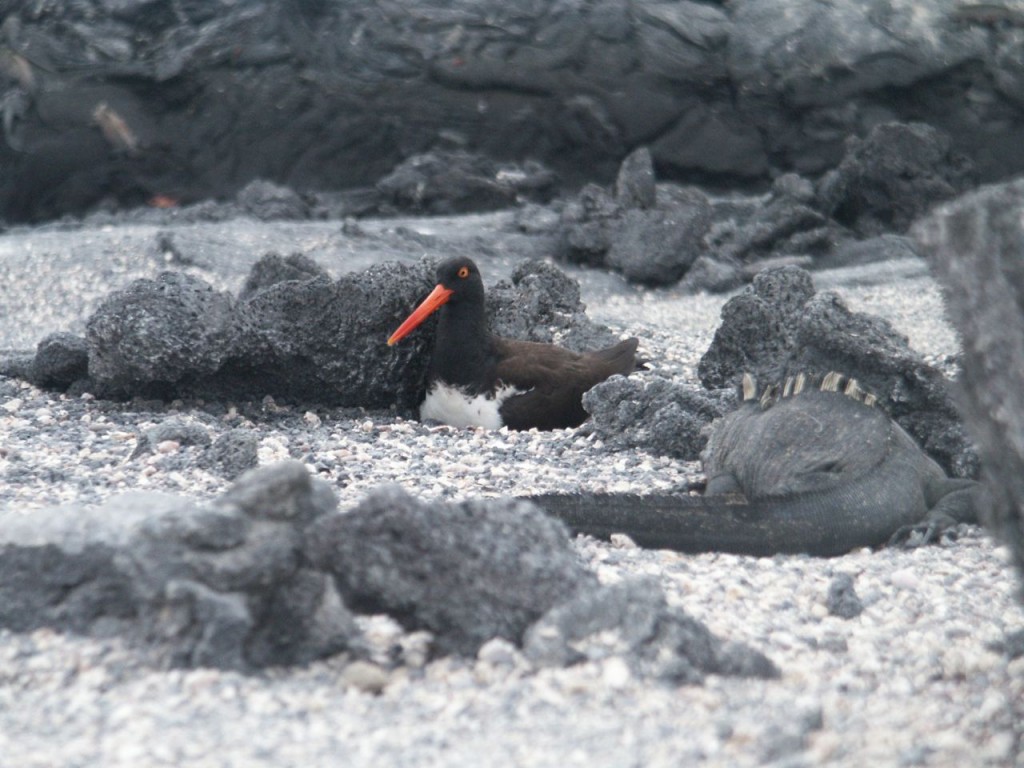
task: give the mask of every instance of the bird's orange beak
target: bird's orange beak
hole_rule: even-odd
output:
[[[392,346],[421,324],[434,312],[446,303],[454,292],[439,283],[434,289],[387,340],[388,346]]]

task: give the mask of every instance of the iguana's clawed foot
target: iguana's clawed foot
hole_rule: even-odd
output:
[[[912,549],[931,544],[939,543],[945,540],[955,540],[957,536],[957,521],[948,515],[942,514],[930,515],[918,523],[901,527],[889,539],[886,546],[907,549]]]

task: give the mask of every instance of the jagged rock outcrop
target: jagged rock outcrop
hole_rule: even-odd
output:
[[[4,3],[0,64],[3,129],[0,207],[7,219],[32,220],[119,204],[171,205],[230,196],[257,178],[305,191],[369,186],[415,154],[469,151],[493,160],[540,161],[569,181],[612,179],[620,159],[645,144],[665,178],[693,181],[709,179],[753,187],[782,170],[815,175],[836,166],[849,136],[863,136],[879,122],[916,120],[949,133],[953,149],[971,158],[988,181],[1024,170],[1020,132],[1024,117],[1023,13],[1018,3],[920,2],[822,3],[811,0],[739,0],[727,4],[613,0],[596,3],[544,4],[437,0],[419,3],[413,15],[376,3],[188,3],[172,7],[143,0],[61,4]],[[255,212],[293,215],[309,203],[257,191]]]

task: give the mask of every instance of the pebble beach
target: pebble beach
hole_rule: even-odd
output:
[[[604,584],[641,576],[659,581],[669,601],[726,639],[745,643],[766,654],[782,671],[775,681],[710,676],[703,685],[675,687],[639,680],[613,655],[562,669],[536,669],[507,641],[491,641],[473,658],[426,659],[421,638],[379,615],[359,619],[381,657],[376,665],[335,657],[303,667],[248,674],[208,669],[163,670],[117,637],[80,637],[43,630],[22,634],[0,631],[0,765],[21,766],[671,766],[1007,766],[1024,764],[1020,727],[1024,696],[1024,658],[1008,639],[1024,629],[1020,585],[1006,551],[979,528],[968,527],[954,540],[914,550],[858,551],[830,560],[796,556],[764,558],[642,550],[626,540],[573,542],[579,556]],[[115,402],[43,391],[15,379],[0,379],[0,503],[29,515],[55,505],[91,505],[135,488],[209,499],[224,492],[228,482],[197,460],[197,448],[168,440],[133,458],[138,435],[170,418],[203,427],[214,438],[231,429],[249,429],[258,437],[260,464],[292,457],[332,485],[343,511],[380,484],[396,483],[422,499],[459,499],[573,490],[644,491],[677,489],[700,477],[700,465],[634,451],[611,451],[585,427],[541,434],[426,426],[391,413],[284,403]],[[651,372],[696,386],[696,364],[712,338],[726,296],[609,288],[603,278],[576,270],[590,317],[626,335],[639,335]],[[819,289],[836,290],[852,309],[886,317],[928,361],[947,370],[958,341],[943,317],[940,291],[921,263],[883,263],[814,274]],[[90,300],[63,317],[46,296],[14,296],[14,290],[46,291],[41,280],[1,290],[11,323],[3,345],[15,349],[51,330],[75,329]],[[848,574],[865,610],[850,620],[829,614],[825,601],[831,581]],[[162,268],[156,261],[124,259],[119,269],[92,270],[84,284],[111,287]],[[21,322],[10,310],[38,306],[44,319]],[[195,273],[226,285],[230,280],[197,267]]]

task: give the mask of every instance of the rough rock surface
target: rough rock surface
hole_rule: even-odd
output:
[[[238,299],[184,273],[164,273],[155,280],[143,279],[109,295],[88,321],[86,336],[91,384],[96,393],[114,397],[141,396],[170,399],[179,396],[245,399],[258,399],[266,395],[338,405],[412,410],[422,399],[432,341],[431,324],[400,347],[389,348],[382,342],[432,286],[433,262],[383,264],[333,279],[307,257],[270,254],[255,264]],[[578,284],[550,264],[529,261],[515,268],[511,282],[500,282],[492,291],[490,310],[494,332],[516,338],[557,342],[576,349],[596,348],[618,340],[610,331],[589,321],[580,300]],[[38,363],[6,361],[6,370],[32,377]],[[53,380],[62,382],[78,374],[73,372]],[[45,355],[54,342],[48,342],[37,355]],[[61,336],[63,347],[76,343]]]
[[[686,387],[661,377],[625,377],[617,376],[597,385],[583,396],[584,407],[591,416],[590,429],[612,449],[640,448],[654,454],[692,461],[697,460],[707,441],[707,431],[712,421],[736,406],[735,390],[728,389],[711,392]]]
[[[701,682],[707,674],[777,677],[780,671],[763,654],[738,644],[723,643],[699,623],[680,610],[668,607],[663,592],[655,579],[636,579],[611,585],[582,590],[568,601],[549,610],[527,631],[523,644],[525,656],[540,666],[562,666],[584,659],[592,661],[623,654],[638,677],[677,684]]]
[[[715,222],[707,236],[708,256],[723,264],[742,265],[775,258],[804,257],[807,264],[814,263],[847,237],[842,227],[822,212],[814,199],[814,190],[811,181],[792,173],[780,176],[763,199],[738,200],[730,197],[715,203]],[[705,286],[697,284],[690,287],[701,288]]]
[[[916,235],[929,254],[937,276],[944,285],[951,318],[960,333],[963,345],[962,371],[957,388],[958,402],[982,460],[982,474],[993,497],[990,525],[1010,547],[1020,571],[1024,575],[1024,417],[1024,396],[1019,375],[1024,363],[1024,180],[985,188],[942,207],[915,228]]]
[[[274,253],[269,253],[261,258],[251,269],[239,294],[239,299],[248,300],[258,293],[279,283],[289,281],[306,281],[318,278],[329,278],[327,271],[312,259],[300,253],[294,253],[284,257]]]
[[[88,371],[88,349],[85,340],[73,334],[62,332],[57,332],[48,336],[39,342],[27,378],[40,386],[66,390],[77,381],[86,378]]]
[[[408,628],[432,631],[438,650],[472,655],[487,641],[497,636],[518,644],[527,628],[546,611],[594,582],[594,577],[581,565],[570,545],[567,529],[527,502],[512,500],[455,504],[421,504],[397,487],[378,489],[347,514],[325,518],[310,529],[307,544],[312,563],[332,574],[347,605],[361,612],[387,612]]]
[[[560,219],[560,240],[557,257],[565,261],[615,269],[631,281],[646,285],[671,285],[678,281],[705,249],[704,238],[711,225],[712,206],[706,195],[695,189],[665,186],[640,194],[653,172],[648,154],[631,155],[622,165],[614,194],[596,185],[589,185],[563,208]]]
[[[973,166],[967,159],[952,152],[949,136],[928,125],[890,123],[877,126],[864,138],[850,137],[847,152],[840,164],[821,179],[817,192],[819,207],[838,221],[863,236],[872,236],[887,232],[904,232],[911,222],[937,203],[951,198],[975,183]]]
[[[163,205],[230,196],[257,178],[307,191],[367,186],[410,156],[433,151],[478,152],[495,160],[540,160],[568,179],[613,178],[619,160],[644,143],[666,178],[757,184],[783,170],[815,175],[836,165],[848,136],[862,136],[880,122],[918,120],[948,132],[955,150],[971,156],[987,181],[1024,170],[1020,141],[1024,84],[1019,6],[945,2],[818,3],[813,0],[743,0],[726,5],[617,0],[563,5],[437,0],[418,4],[415,14],[396,13],[376,3],[187,3],[172,11],[157,3],[85,1],[65,4],[6,4],[2,159],[9,170],[0,184],[0,202],[8,220],[49,218],[117,203]],[[295,215],[307,200],[255,189],[247,206],[258,215]]]
[[[89,349],[89,375],[102,392],[123,396],[135,392],[151,396],[167,396],[179,383],[186,386],[214,375],[233,358],[241,357],[253,343],[253,317],[227,293],[217,291],[203,281],[183,273],[166,272],[154,280],[141,280],[110,296],[89,319],[86,338]]]
[[[0,548],[0,627],[23,631],[45,626],[87,633],[109,633],[115,629],[152,644],[163,661],[173,666],[208,666],[238,669],[303,663],[355,647],[360,634],[327,576],[302,565],[303,527],[337,506],[333,494],[313,481],[303,466],[293,462],[271,465],[244,476],[214,503],[204,504],[164,494],[138,492],[119,496],[94,509],[53,508],[28,519],[9,509],[2,512]]]
[[[376,183],[376,188],[382,197],[381,208],[416,213],[445,214],[491,210],[509,206],[522,201],[544,202],[553,192],[556,176],[537,163],[527,163],[523,167],[503,166],[484,156],[461,151],[442,151],[416,155],[407,159]]]
[[[654,172],[649,153],[638,149],[624,160],[613,191],[591,183],[561,208],[557,257],[564,261],[616,269],[632,282],[647,285],[670,285],[680,282],[688,291],[733,289],[764,269],[788,263],[812,269],[917,255],[911,247],[900,249],[898,237],[914,219],[938,202],[952,197],[973,182],[971,162],[951,152],[949,138],[942,132],[923,124],[888,123],[877,126],[864,140],[852,138],[839,165],[816,184],[792,172],[778,176],[765,195],[710,197],[699,189],[666,184],[649,189]]]
[[[852,619],[864,612],[864,606],[855,589],[853,576],[846,573],[839,573],[829,585],[826,600],[826,605],[830,614],[845,619]]]
[[[857,379],[921,445],[954,477],[969,477],[977,474],[977,457],[965,434],[943,374],[910,348],[907,338],[882,318],[850,311],[835,292],[816,293],[809,273],[796,267],[786,267],[762,271],[746,290],[729,300],[722,309],[722,323],[697,368],[702,382],[709,390],[737,384],[740,375],[746,371],[769,383],[800,372],[820,375],[836,370]]]
[[[607,347],[619,341],[619,337],[607,328],[590,320],[586,315],[578,283],[555,266],[542,260],[527,260],[514,266],[509,280],[503,280],[494,285],[487,295],[488,318],[492,332],[504,337],[547,343],[555,343],[579,352]]]

